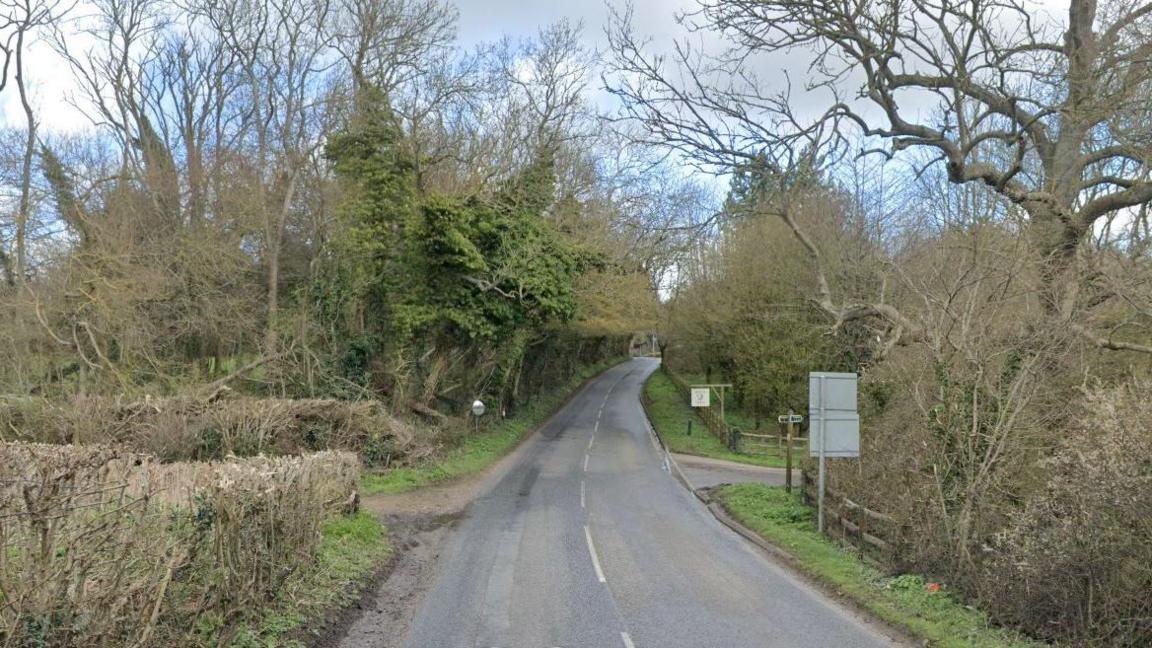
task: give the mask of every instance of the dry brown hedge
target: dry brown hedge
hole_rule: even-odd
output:
[[[219,460],[228,456],[287,455],[323,450],[345,450],[359,453],[367,463],[386,465],[398,460],[420,458],[435,449],[437,431],[423,429],[391,415],[384,405],[376,401],[300,400],[238,397],[213,401],[179,397],[127,402],[112,398],[78,398],[70,402],[56,402],[38,398],[0,398],[0,435],[3,439],[60,444],[108,444],[154,455],[165,462]]]
[[[264,607],[290,573],[313,566],[322,523],[333,511],[345,509],[354,498],[359,470],[359,458],[348,452],[324,452],[294,457],[259,457],[215,463],[161,463],[151,456],[103,446],[63,446],[3,442],[0,455],[0,646],[195,646],[218,642],[243,615]]]

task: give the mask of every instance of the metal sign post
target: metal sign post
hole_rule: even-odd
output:
[[[809,455],[818,457],[818,530],[823,533],[825,526],[824,503],[825,493],[826,457],[859,457],[859,416],[857,412],[857,377],[856,373],[809,372],[809,416],[810,420]]]
[[[819,380],[819,405],[820,419],[818,484],[818,532],[823,534],[825,529],[824,500],[825,496],[825,464],[827,424],[825,399],[827,377],[820,375]]]

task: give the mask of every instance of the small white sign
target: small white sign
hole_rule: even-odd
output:
[[[710,407],[710,388],[691,388],[691,407]]]
[[[782,415],[778,416],[778,423],[801,423],[803,420],[803,415],[793,414],[791,415]]]

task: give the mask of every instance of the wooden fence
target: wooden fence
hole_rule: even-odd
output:
[[[697,416],[703,421],[710,432],[723,443],[730,448],[735,449],[737,445],[738,432],[729,427],[711,407],[694,408]],[[690,386],[673,372],[662,365],[661,369],[670,379],[685,400],[691,402]]]
[[[895,557],[893,539],[901,537],[901,529],[892,517],[864,506],[835,490],[826,487],[825,510],[827,535],[857,548],[863,556],[882,566],[891,564]],[[784,453],[787,440],[786,435],[753,434],[741,432],[737,427],[727,426],[711,408],[695,408],[696,415],[705,423],[711,433],[733,450],[745,453]],[[805,503],[816,508],[816,481],[807,471],[802,471],[803,497]],[[685,400],[690,401],[690,385],[663,365],[660,370],[665,372]],[[793,450],[804,448],[808,442],[808,437],[792,437]]]
[[[711,406],[704,408],[694,408],[695,413],[713,435],[733,451],[748,454],[771,454],[784,455],[787,438],[787,434],[762,434],[745,432],[737,426],[728,425]],[[691,402],[690,385],[672,371],[663,366],[661,368],[672,382],[683,399],[687,402]],[[808,441],[807,437],[794,436],[792,440],[792,447],[794,452],[806,445]]]
[[[777,454],[782,456],[786,451],[788,439],[786,434],[768,434],[748,433],[739,430],[739,445],[740,451],[749,454]],[[808,443],[808,437],[794,436],[791,441],[791,450],[795,453],[806,447]]]
[[[901,536],[898,524],[892,517],[855,502],[842,493],[825,486],[825,529],[827,535],[856,547],[862,554],[881,564],[891,564],[895,557],[893,539]],[[803,500],[815,509],[818,504],[817,500],[816,481],[807,471],[803,471]]]

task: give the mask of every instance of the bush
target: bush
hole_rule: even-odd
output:
[[[1070,640],[1081,646],[1152,646],[1152,526],[1152,402],[1147,398],[1152,382],[1137,380],[1123,386],[1090,393],[1077,427],[1069,432],[1064,448],[1044,464],[1048,474],[1047,486],[1035,493],[996,544],[997,554],[986,577],[986,596],[996,599],[996,609],[1039,636]]]
[[[221,460],[228,456],[287,455],[328,449],[358,452],[369,462],[385,464],[411,456],[424,456],[438,441],[437,430],[420,430],[414,425],[393,416],[377,401],[261,399],[244,397],[210,402],[191,398],[148,399],[142,402],[123,403],[112,398],[80,398],[68,404],[33,398],[0,399],[0,429],[17,440],[63,444],[106,444],[151,454],[165,462]]]
[[[298,457],[256,458],[215,463],[161,464],[150,456],[102,446],[61,446],[5,442],[0,449],[0,538],[4,559],[0,561],[0,638],[5,645],[36,646],[210,645],[222,641],[244,616],[261,610],[289,575],[313,566],[322,523],[335,511],[346,509],[353,500],[359,472],[359,460],[350,453],[324,452]]]

